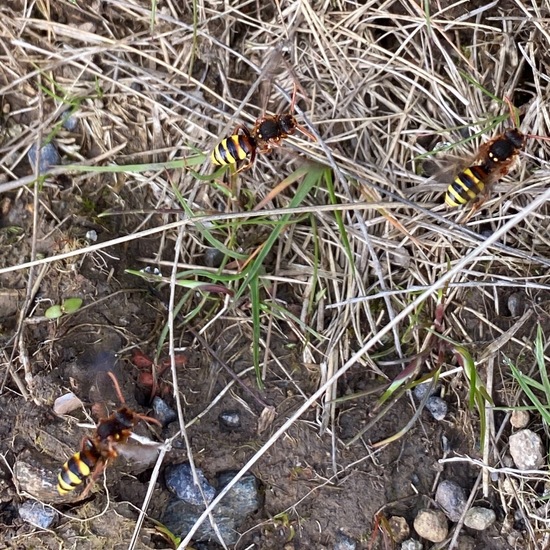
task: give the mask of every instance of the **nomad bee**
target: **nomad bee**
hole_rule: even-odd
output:
[[[107,465],[109,460],[116,458],[119,454],[120,447],[126,444],[138,422],[142,420],[152,423],[160,424],[157,420],[137,413],[124,405],[108,417],[100,420],[93,436],[85,438],[82,443],[80,451],[74,454],[63,466],[58,476],[58,482],[57,489],[60,495],[65,495],[72,491],[89,478],[90,482],[83,493],[83,497],[88,491]],[[116,379],[113,374],[109,373],[114,382],[119,398],[124,402]]]
[[[511,128],[482,145],[477,156],[477,159],[473,165],[459,173],[448,187],[445,197],[445,204],[450,207],[459,207],[475,199],[489,186],[509,173],[513,167],[519,155],[523,151],[527,138],[542,139],[550,139],[545,137],[527,134],[523,134],[518,128]],[[514,119],[514,108],[509,100],[505,98],[510,108],[511,118]]]
[[[520,152],[524,149],[527,136],[523,134],[517,129],[510,129],[494,138],[482,146],[479,152],[476,164],[460,172],[449,186],[445,196],[445,204],[450,207],[458,207],[478,197],[490,184],[506,175],[514,165]]]
[[[293,114],[297,89],[295,85],[288,114],[274,115],[267,115],[257,120],[251,131],[244,126],[237,127],[236,133],[222,140],[214,149],[211,154],[210,159],[214,165],[221,166],[236,164],[241,161],[247,161],[236,171],[239,172],[249,168],[253,163],[258,153],[263,154],[267,153],[274,147],[278,146],[282,140],[299,131],[314,141],[317,139],[303,127],[298,124]]]

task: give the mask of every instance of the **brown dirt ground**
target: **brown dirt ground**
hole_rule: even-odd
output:
[[[23,452],[36,451],[40,462],[54,482],[63,457],[70,457],[87,431],[51,413],[52,402],[69,387],[90,404],[89,388],[98,373],[114,368],[129,404],[135,406],[137,370],[132,363],[130,349],[136,342],[151,355],[165,313],[161,297],[123,272],[134,265],[127,259],[147,255],[147,241],[132,242],[128,248],[111,249],[100,267],[91,256],[75,265],[61,264],[49,269],[41,284],[40,295],[52,298],[77,294],[93,306],[55,322],[45,321],[25,326],[25,349],[32,358],[32,389],[38,405],[19,396],[9,379],[0,398],[0,451],[11,466]],[[342,475],[334,477],[331,456],[332,443],[330,434],[320,436],[314,423],[315,411],[310,411],[262,459],[252,471],[262,483],[265,504],[256,516],[245,521],[242,528],[245,533],[238,549],[253,541],[263,549],[280,549],[292,538],[289,533],[296,532],[292,548],[330,548],[339,530],[368,546],[371,537],[372,519],[378,513],[403,515],[411,523],[416,511],[425,505],[435,479],[441,469],[436,461],[443,456],[442,434],[450,440],[453,451],[477,454],[467,434],[475,434],[476,426],[463,424],[470,417],[457,417],[454,411],[442,424],[426,416],[405,437],[381,451],[372,462],[365,447],[359,443],[347,449],[338,444],[337,463]],[[188,430],[197,464],[211,480],[219,471],[239,469],[271,433],[257,436],[257,419],[228,396]],[[204,350],[188,351],[188,363],[178,371],[180,389],[184,387],[185,413],[188,419],[200,413],[210,398],[229,381]],[[122,548],[131,535],[132,521],[114,527],[119,538],[111,538],[112,513],[76,527],[64,518],[54,534],[40,533],[42,547],[69,547],[78,540],[78,548]],[[107,469],[107,481],[112,507],[132,518],[125,501],[138,505],[145,495],[148,472],[133,477],[131,467],[123,462]],[[16,510],[20,497],[11,489],[2,502],[0,519],[5,539],[18,548],[33,548],[36,543],[32,530],[18,519]],[[273,430],[303,402],[288,381],[270,372],[263,398],[278,410]],[[341,406],[338,411],[338,440],[348,441],[367,421],[376,401],[376,394]],[[272,342],[280,360],[292,374],[296,386],[309,395],[318,386],[318,372],[302,364],[285,342]],[[401,399],[368,434],[369,441],[378,441],[395,433],[414,412],[409,399]],[[250,335],[236,333],[221,323],[211,335],[214,348],[224,356],[230,356],[235,348],[249,349]],[[339,396],[379,389],[381,382],[358,366],[347,374],[339,385]],[[219,429],[218,413],[225,408],[241,410],[244,428],[234,434]],[[478,472],[465,466],[445,466],[445,476],[469,487]],[[495,529],[478,538],[476,548],[499,549],[509,548]],[[4,265],[15,257],[25,258],[28,252],[25,238],[16,240],[3,260]],[[76,515],[92,517],[106,506],[101,492]],[[159,486],[148,512],[158,519],[168,496]],[[20,288],[20,273],[3,276],[3,288]],[[185,460],[185,450],[177,447],[168,455],[166,464]],[[162,545],[148,525],[143,548]],[[255,415],[261,412],[247,394],[238,388],[234,393],[248,403]],[[466,388],[456,386],[449,407],[466,397]],[[237,372],[252,359],[246,351],[232,365]],[[503,329],[511,326],[513,319],[504,315],[494,319]],[[28,233],[31,229],[23,216],[10,220]],[[83,230],[77,223],[69,223],[64,230],[68,235]],[[180,347],[193,341],[182,327]],[[5,318],[4,340],[14,331]],[[272,519],[288,508],[288,520]],[[11,476],[5,467],[2,474],[11,488]],[[49,232],[47,219],[42,221],[41,232]],[[533,326],[525,326],[525,334],[531,334]],[[488,335],[477,335],[481,345]],[[472,291],[472,304],[479,298]],[[253,376],[246,383],[255,385]],[[67,208],[79,206],[65,202]]]

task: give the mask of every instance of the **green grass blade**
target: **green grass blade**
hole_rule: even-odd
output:
[[[545,363],[544,354],[544,341],[543,334],[541,325],[539,324],[537,327],[537,333],[535,341],[535,357],[538,368],[540,375],[544,393],[545,393],[548,402],[550,402],[550,382],[547,371]]]
[[[351,247],[343,217],[342,212],[338,210],[334,210],[334,215],[339,231],[339,235],[351,267],[355,272],[355,263]],[[331,170],[326,170],[324,174],[324,181],[329,195],[330,203],[335,205],[339,204],[335,190]]]
[[[262,246],[262,248],[247,270],[246,278],[243,284],[236,293],[235,300],[239,299],[245,291],[251,280],[258,276],[259,272],[263,267],[263,262],[272,249],[280,235],[286,227],[291,222],[292,214],[286,214],[279,220],[271,233]],[[310,192],[312,188],[318,185],[327,169],[325,166],[314,164],[308,164],[295,172],[292,177],[295,177],[295,173],[301,172],[305,174],[303,181],[290,203],[289,208],[295,208],[300,205]]]
[[[550,395],[546,393],[547,399],[547,405],[543,404],[532,389],[533,385],[539,389],[543,388],[543,385],[537,384],[533,384],[533,379],[523,374],[509,358],[505,357],[504,359],[506,364],[510,367],[512,374],[525,395],[539,413],[548,426],[550,423],[550,413],[548,405],[548,402]]]
[[[253,330],[253,362],[257,380],[258,387],[263,389],[263,383],[261,378],[260,357],[260,340],[261,336],[260,313],[261,309],[260,296],[260,287],[258,277],[254,277],[249,280],[251,307]]]

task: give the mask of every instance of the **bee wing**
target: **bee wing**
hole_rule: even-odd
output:
[[[138,469],[142,469],[144,470],[152,466],[156,461],[160,450],[163,446],[163,443],[155,442],[145,437],[132,433],[129,440],[127,442],[114,445],[118,454],[122,456],[133,464]]]
[[[281,68],[283,65],[284,59],[280,48],[275,48],[269,55],[265,61],[261,72],[259,76],[260,83],[259,98],[260,99],[259,104],[261,109],[260,116],[264,116],[267,111],[273,89],[273,85],[274,81],[281,72]]]
[[[267,111],[272,93],[275,87],[280,92],[291,89],[293,85],[297,87],[304,98],[307,98],[307,94],[301,86],[298,78],[292,65],[292,61],[287,53],[289,50],[285,48],[284,44],[279,44],[272,51],[263,66],[262,71],[259,76],[261,80],[260,87],[260,96],[261,116],[264,116]],[[282,104],[273,106],[273,113],[288,112],[288,100],[282,97]],[[285,76],[290,78],[290,82],[284,80]]]
[[[455,155],[448,152],[434,152],[434,154],[422,159],[415,166],[415,172],[421,182],[417,185],[413,185],[403,191],[405,196],[410,197],[419,194],[424,195],[431,192],[436,193],[443,193],[459,172],[471,164],[475,157],[471,154],[467,158]]]

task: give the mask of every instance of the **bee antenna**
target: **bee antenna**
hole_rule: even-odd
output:
[[[295,128],[310,139],[315,142],[317,142],[317,138],[304,127],[300,125],[296,124]]]
[[[546,136],[535,135],[531,134],[526,134],[524,135],[526,138],[537,139],[546,141],[550,141],[550,137]]]
[[[162,423],[157,419],[149,416],[138,414],[136,412],[136,417],[145,422],[155,424],[161,427],[162,427]]]
[[[112,381],[116,392],[119,399],[122,404],[125,404],[125,400],[123,396],[117,379],[115,375],[110,371],[106,374],[108,374]]]
[[[519,121],[517,115],[517,110],[513,104],[508,96],[504,96],[504,100],[507,104],[509,108],[510,114],[510,118],[511,118],[513,122],[515,127],[518,128],[519,126]]]
[[[294,83],[293,92],[292,94],[290,106],[290,113],[294,112],[297,89],[297,85],[295,81]]]

